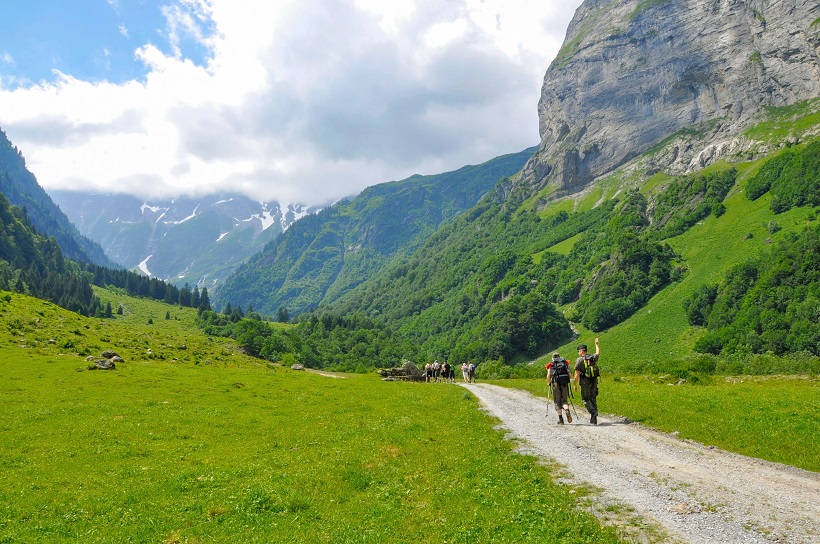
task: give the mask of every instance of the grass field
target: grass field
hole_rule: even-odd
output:
[[[271,366],[242,355],[226,340],[204,337],[193,324],[194,312],[101,290],[97,294],[125,312],[111,320],[87,319],[38,300],[11,294],[0,295],[0,414],[0,542],[155,542],[178,543],[235,542],[618,542],[614,529],[601,527],[595,518],[576,507],[586,491],[555,484],[555,469],[516,453],[469,393],[452,385],[385,383],[372,374],[334,378]],[[712,384],[674,387],[635,376],[603,381],[601,409],[715,446],[816,471],[820,415],[816,378],[726,380],[713,376]],[[84,357],[111,348],[126,359],[113,371],[90,371]],[[545,393],[542,380],[509,380],[503,384]]]
[[[155,303],[99,292],[129,309],[114,320],[86,319],[43,302],[18,295],[3,296],[0,305],[0,414],[0,543],[123,542],[203,543],[208,542],[567,542],[617,543],[614,529],[602,528],[594,517],[573,507],[584,492],[555,485],[549,469],[534,459],[517,454],[468,392],[454,385],[386,383],[372,375],[335,378],[264,365],[196,332],[188,313]],[[118,351],[126,361],[112,371],[89,371],[84,355],[108,348]]]
[[[773,377],[711,377],[709,383],[700,385],[670,385],[659,377],[625,376],[602,379],[598,401],[600,412],[619,415],[665,432],[676,432],[681,437],[741,454],[820,472],[820,457],[816,454],[820,448],[820,379],[803,376]],[[504,380],[498,384],[527,390],[538,396],[546,396],[543,380]],[[583,410],[583,404],[576,392],[575,407]]]

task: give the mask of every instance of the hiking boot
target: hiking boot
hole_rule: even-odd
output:
[[[590,423],[594,425],[597,425],[597,414],[593,415],[591,417]]]
[[[568,423],[572,423],[572,416],[570,412],[568,410],[566,413]]]
[[[564,420],[562,415],[559,415],[557,424],[562,425],[564,424]]]

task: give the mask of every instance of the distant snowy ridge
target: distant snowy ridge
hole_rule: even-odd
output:
[[[132,270],[175,283],[214,287],[237,266],[287,229],[295,221],[309,214],[320,211],[323,207],[272,201],[260,202],[242,195],[229,193],[169,199],[145,199],[123,194],[91,194],[56,190],[52,195],[81,233],[98,242],[113,260]]]

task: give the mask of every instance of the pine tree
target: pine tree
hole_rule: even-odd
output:
[[[211,306],[208,295],[207,288],[203,287],[200,294],[200,300],[198,308],[204,311],[211,311]]]
[[[178,302],[180,306],[185,307],[192,307],[192,293],[188,283],[185,283],[184,287],[179,291],[179,295]]]

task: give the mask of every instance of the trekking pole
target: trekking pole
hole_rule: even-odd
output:
[[[547,382],[547,391],[548,395],[547,396],[548,402],[546,410],[546,416],[544,417],[549,417],[549,407],[551,403],[551,400],[552,388],[549,382]]]
[[[568,386],[570,405],[572,409],[575,414],[576,419],[578,419],[578,415],[573,402],[574,396],[572,389],[572,384],[571,382]]]

